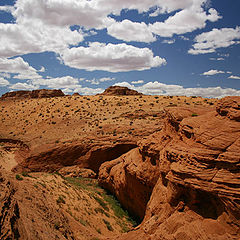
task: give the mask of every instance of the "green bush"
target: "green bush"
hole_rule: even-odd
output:
[[[57,200],[55,201],[59,204],[61,204],[61,203],[65,204],[65,200],[64,200],[63,196],[59,196]]]
[[[30,177],[30,175],[26,172],[22,172],[22,176],[26,177]]]
[[[16,179],[20,181],[24,179],[18,174],[16,175]]]

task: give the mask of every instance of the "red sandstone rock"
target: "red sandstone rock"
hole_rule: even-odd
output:
[[[80,94],[76,92],[77,93],[75,93],[71,96],[82,96]]]
[[[216,108],[217,112],[222,116],[226,116],[233,120],[240,121],[240,98],[238,97],[226,97],[219,101],[219,102]]]
[[[128,87],[115,86],[111,86],[105,90],[102,94],[98,94],[101,95],[117,95],[115,96],[124,95],[143,95],[143,94],[131,89],[127,88]]]
[[[55,97],[59,97],[64,96],[64,93],[60,90],[59,90],[41,89],[40,90],[26,91],[15,91],[6,93],[2,95],[1,99],[10,99],[15,98],[13,99],[24,98],[44,98]]]
[[[77,165],[81,168],[87,168],[92,170],[97,173],[100,167],[103,162],[112,160],[120,156],[136,146],[135,142],[124,142],[112,144],[110,140],[100,141],[94,144],[90,142],[82,144],[83,143],[72,143],[58,146],[53,148],[49,148],[49,146],[45,146],[46,149],[40,148],[39,151],[34,152],[30,152],[28,157],[18,165],[14,170],[18,172],[27,171],[27,172],[32,171],[54,172],[59,170],[64,167],[68,166]]]
[[[116,160],[102,164],[99,174],[99,183],[114,193],[128,210],[144,220],[138,229],[115,239],[164,239],[169,240],[178,239],[214,239],[218,240],[233,239],[239,239],[240,234],[240,125],[238,117],[240,113],[239,103],[240,97],[228,98],[220,100],[216,110],[204,114],[202,110],[188,109],[175,111],[172,109],[168,110],[168,118],[162,131],[158,132],[139,142],[139,147],[130,151]]]

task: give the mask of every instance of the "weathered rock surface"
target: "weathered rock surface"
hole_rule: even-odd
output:
[[[102,94],[98,94],[101,95],[113,95],[117,96],[126,95],[143,95],[143,94],[131,89],[127,88],[128,87],[115,86],[111,86],[105,90]]]
[[[25,91],[15,91],[6,93],[2,95],[1,99],[10,99],[27,98],[45,98],[56,97],[60,97],[64,96],[64,94],[61,90],[39,89],[41,90]]]
[[[240,121],[240,104],[239,97],[227,97],[225,98],[219,102],[216,108],[218,113],[222,116],[226,116],[231,119],[233,120]]]
[[[134,149],[115,160],[102,164],[99,174],[99,182],[106,188],[114,193],[128,210],[143,220],[142,224],[135,230],[116,239],[162,239],[166,240],[181,239],[239,239],[240,235],[240,127],[239,119],[240,109],[240,97],[228,97],[219,101],[216,111],[205,113],[201,110],[189,108],[173,108],[167,110],[168,116],[164,128],[138,143],[139,147]]]
[[[84,144],[80,143],[73,143],[62,145],[52,148],[46,147],[45,151],[41,148],[36,152],[31,152],[28,157],[18,164],[14,171],[20,172],[24,171],[31,172],[41,171],[46,172],[54,172],[59,170],[64,167],[70,166],[77,165],[81,168],[87,168],[92,170],[97,173],[100,167],[103,162],[112,160],[118,157],[127,152],[131,149],[136,147],[136,143],[132,142],[113,143],[109,141],[99,141],[99,143],[93,143],[89,142]]]

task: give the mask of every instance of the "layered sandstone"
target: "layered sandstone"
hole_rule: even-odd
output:
[[[127,152],[131,149],[136,147],[136,144],[133,142],[124,142],[124,140],[120,143],[113,143],[110,140],[106,141],[99,141],[99,143],[93,143],[89,142],[83,143],[78,143],[60,144],[56,147],[52,148],[45,146],[45,150],[40,149],[36,151],[32,151],[23,161],[19,161],[18,165],[13,171],[20,172],[24,171],[31,172],[36,172],[40,171],[45,172],[54,172],[59,170],[65,167],[76,165],[80,168],[85,168],[90,169],[97,173],[100,167],[103,162],[112,160]]]
[[[143,220],[142,225],[133,231],[116,239],[217,239],[239,239],[240,232],[240,125],[238,116],[240,111],[240,97],[229,98],[220,100],[215,111],[206,113],[190,108],[173,108],[167,110],[168,117],[162,130],[139,142],[139,146],[117,159],[103,164],[100,169],[99,176],[99,182],[106,188],[113,192],[128,210]]]

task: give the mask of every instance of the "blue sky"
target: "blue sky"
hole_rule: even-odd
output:
[[[95,94],[112,85],[118,85],[130,87],[146,94],[183,95],[197,95],[205,97],[221,97],[229,95],[240,95],[240,19],[239,14],[240,2],[232,0],[219,1],[215,0],[184,0],[180,1],[172,0],[121,0],[68,0],[64,1],[56,0],[0,0],[0,95],[8,91],[47,88],[61,89],[66,93]]]

